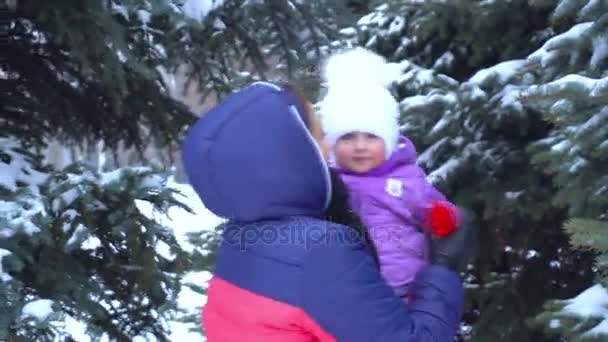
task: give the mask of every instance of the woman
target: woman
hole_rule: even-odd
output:
[[[420,272],[414,284],[410,305],[405,305],[383,281],[373,257],[373,250],[356,229],[325,220],[325,213],[332,202],[331,176],[326,162],[327,154],[320,127],[309,103],[301,100],[293,90],[272,83],[258,82],[230,96],[208,113],[191,128],[184,143],[183,158],[186,172],[192,185],[207,208],[219,216],[229,219],[217,255],[215,273],[208,290],[208,300],[202,315],[203,325],[209,342],[223,341],[307,342],[345,341],[349,342],[370,341],[452,341],[460,322],[463,293],[461,280],[454,270],[463,259],[470,229],[461,228],[456,234],[442,240],[433,240],[432,247],[435,263]]]

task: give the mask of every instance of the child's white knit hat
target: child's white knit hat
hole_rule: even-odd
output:
[[[399,74],[398,64],[386,63],[384,58],[368,50],[361,48],[356,48],[333,55],[327,60],[323,73],[327,93],[320,102],[320,115],[327,142],[333,147],[339,138],[346,134],[353,132],[361,132],[374,134],[384,140],[387,160],[397,147],[399,136],[399,107],[398,103],[387,88]]]

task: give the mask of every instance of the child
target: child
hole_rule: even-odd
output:
[[[416,151],[411,141],[399,133],[398,115],[399,111],[397,103],[386,87],[396,71],[379,56],[363,49],[356,49],[330,57],[325,69],[327,92],[320,104],[320,114],[327,141],[330,145],[333,162],[349,191],[351,208],[362,218],[376,247],[383,277],[399,296],[407,298],[409,285],[413,282],[417,272],[430,262],[427,234],[447,235],[456,229],[459,222],[459,214],[455,206],[446,201],[443,195],[427,182],[425,173],[416,163]]]

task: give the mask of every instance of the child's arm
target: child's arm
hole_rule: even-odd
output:
[[[426,179],[426,175],[422,168],[417,165],[415,167],[421,193],[420,198],[420,202],[415,214],[419,221],[419,225],[424,229],[430,229],[432,234],[442,236],[451,234],[457,227],[460,223],[461,219],[461,215],[457,207],[452,203]]]

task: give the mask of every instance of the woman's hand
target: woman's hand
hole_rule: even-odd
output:
[[[477,236],[475,227],[472,221],[472,215],[446,202],[438,202],[433,205],[429,215],[428,225],[431,247],[431,263],[445,266],[455,271],[463,271],[476,250],[477,246]]]

